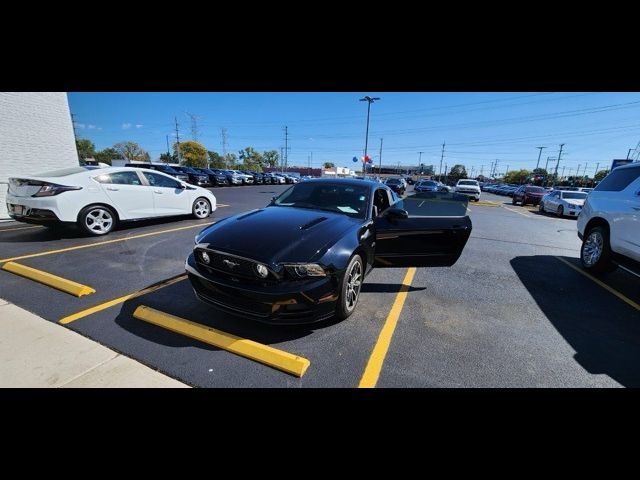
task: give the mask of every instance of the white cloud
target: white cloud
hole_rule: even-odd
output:
[[[142,128],[144,125],[142,124],[137,124],[135,125],[136,129]]]
[[[76,123],[76,127],[82,129],[86,128],[85,127],[85,124],[83,123]]]
[[[91,129],[96,129],[96,125],[90,124],[86,126],[88,127],[86,128]]]
[[[122,125],[122,129],[127,129],[131,128],[132,124],[130,123],[123,123]]]

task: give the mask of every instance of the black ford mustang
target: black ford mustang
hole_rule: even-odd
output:
[[[196,236],[196,246],[186,262],[187,273],[198,298],[223,310],[269,323],[289,324],[319,321],[335,315],[340,319],[348,318],[356,307],[363,279],[373,267],[417,267],[450,266],[457,261],[471,232],[471,222],[466,213],[468,198],[454,193],[420,193],[401,200],[385,185],[367,180],[316,179],[293,185],[265,207],[226,218],[206,228]]]

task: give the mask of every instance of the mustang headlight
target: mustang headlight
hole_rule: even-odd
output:
[[[302,278],[305,277],[319,277],[326,276],[326,272],[324,270],[321,265],[315,264],[292,264],[288,265],[285,265],[286,269],[296,277]]]

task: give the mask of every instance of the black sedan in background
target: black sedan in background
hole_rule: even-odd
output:
[[[188,176],[188,183],[199,186],[208,186],[210,183],[209,176],[198,172],[191,167],[181,166],[174,166],[173,168],[178,171]]]
[[[471,233],[472,225],[467,213],[468,197],[449,193],[422,193],[400,200],[387,186],[368,180],[312,179],[294,185],[273,200],[268,206],[226,218],[200,232],[195,239],[196,245],[186,261],[186,270],[196,295],[201,300],[226,311],[268,323],[289,324],[319,321],[334,316],[343,320],[351,315],[356,307],[363,280],[373,267],[422,267],[451,266],[457,261]]]
[[[406,188],[404,183],[401,179],[397,178],[389,178],[385,181],[385,185],[386,185],[391,189],[400,195],[404,195]]]

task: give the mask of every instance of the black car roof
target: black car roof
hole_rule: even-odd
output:
[[[359,186],[365,185],[369,186],[372,190],[376,188],[384,188],[386,187],[382,184],[373,180],[365,179],[359,179],[337,178],[314,178],[302,183],[306,184],[313,183],[334,183],[343,183],[348,185]]]

